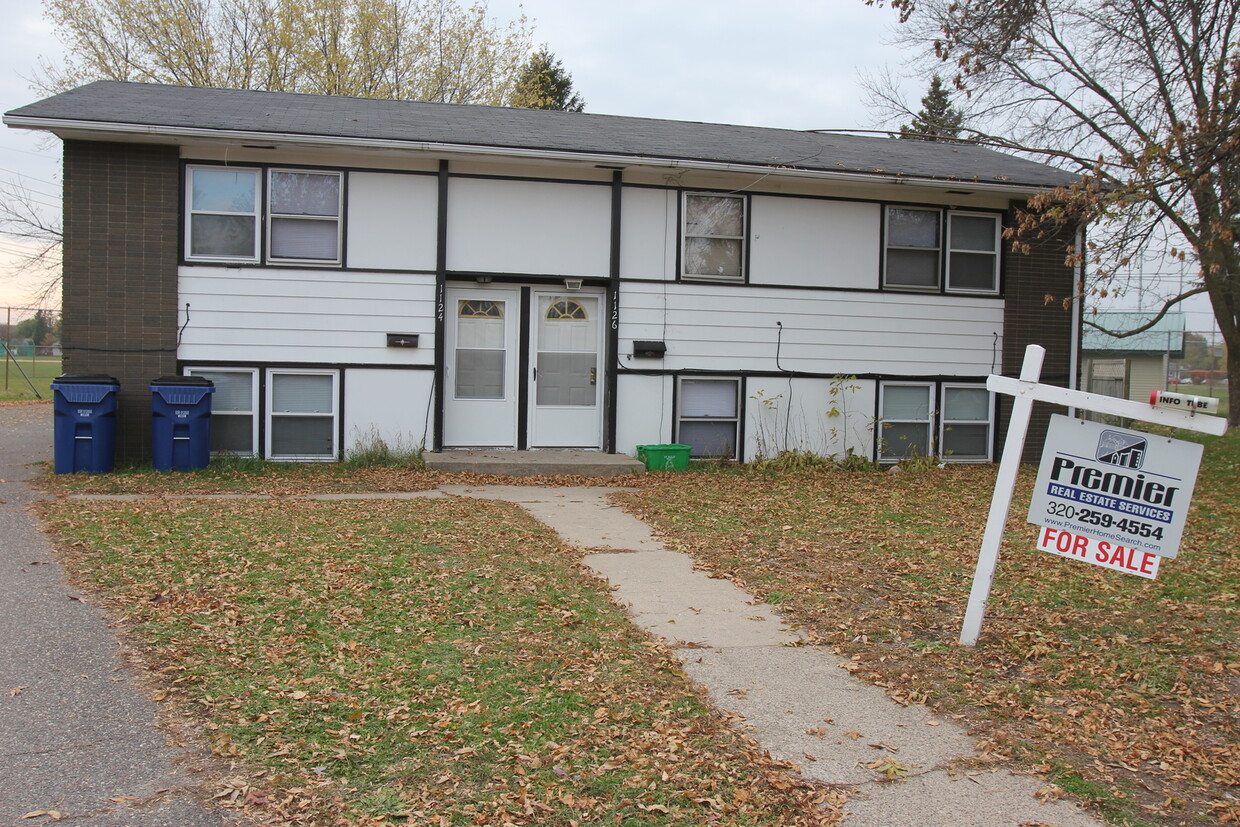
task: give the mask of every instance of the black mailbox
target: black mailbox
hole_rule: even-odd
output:
[[[666,343],[662,341],[634,341],[633,346],[633,357],[645,359],[658,359],[663,358],[667,350]]]

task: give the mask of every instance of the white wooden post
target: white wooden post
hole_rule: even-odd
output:
[[[978,639],[998,560],[999,552],[1022,455],[1034,400],[1031,392],[1038,382],[1046,349],[1038,345],[1029,345],[1026,350],[1020,376],[1021,381],[1028,384],[1014,394],[1012,409],[985,531],[960,637],[960,645],[974,646]]]

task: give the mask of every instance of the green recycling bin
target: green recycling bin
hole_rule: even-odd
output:
[[[644,463],[647,469],[653,471],[683,471],[688,469],[691,446],[679,444],[662,444],[660,445],[642,445],[636,446],[638,460]]]

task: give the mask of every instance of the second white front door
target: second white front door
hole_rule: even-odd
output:
[[[600,320],[603,296],[578,293],[533,291],[531,306],[531,333],[532,337],[530,447],[577,447],[596,448],[601,446],[602,383],[601,378],[602,327]]]

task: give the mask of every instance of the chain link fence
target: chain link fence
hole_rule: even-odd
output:
[[[49,384],[62,370],[62,354],[60,342],[61,311],[56,308],[24,307],[0,307],[0,356],[3,360],[2,384],[0,384],[0,400],[6,400],[50,398]]]

